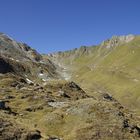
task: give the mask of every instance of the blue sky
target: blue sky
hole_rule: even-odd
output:
[[[139,34],[140,34],[140,0],[0,0],[0,32],[3,32],[9,35],[18,41],[27,43],[32,47],[36,49],[41,53],[48,53],[58,51],[67,50],[80,47],[82,45],[91,45],[98,44],[102,41],[114,35]]]

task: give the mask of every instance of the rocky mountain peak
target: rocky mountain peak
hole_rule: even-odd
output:
[[[17,74],[22,76],[23,78],[30,79],[30,78],[35,80],[39,78],[40,80],[45,81],[51,77],[54,77],[58,75],[55,72],[55,67],[52,62],[49,59],[45,60],[44,61],[42,55],[37,52],[37,51],[33,49],[28,45],[27,44],[18,42],[13,39],[7,35],[3,34],[5,33],[0,33],[0,73],[11,73],[11,72],[17,75]]]
[[[3,34],[5,33],[0,33],[0,55],[2,55],[6,57],[18,60],[29,60],[38,61],[42,60],[42,56],[35,50],[31,48],[31,47],[24,43],[20,43],[16,41],[7,35]]]
[[[118,36],[114,36],[110,39],[108,39],[102,42],[101,45],[103,47],[109,48],[120,45],[120,44],[127,43],[131,41],[135,38],[135,35],[130,34],[128,35],[124,36],[126,35]]]

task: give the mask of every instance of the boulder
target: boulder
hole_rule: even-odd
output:
[[[37,130],[29,132],[27,136],[27,140],[40,140],[41,138],[41,132]]]

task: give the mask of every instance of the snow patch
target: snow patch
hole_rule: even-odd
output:
[[[46,79],[42,79],[42,81],[46,82],[47,80]]]
[[[8,58],[13,61],[16,59],[12,58]]]
[[[29,84],[33,84],[33,81],[29,80],[31,79],[26,78],[27,83]]]
[[[41,73],[40,72],[39,76],[43,76],[45,74]]]

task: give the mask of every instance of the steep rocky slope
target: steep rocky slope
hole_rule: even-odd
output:
[[[45,61],[43,60],[41,55],[26,44],[24,43],[19,43],[14,40],[6,35],[2,33],[0,33],[0,72],[3,73],[11,72],[21,76],[25,78],[26,76],[27,81],[32,81],[36,80],[41,81],[46,81],[50,78],[56,78],[57,76],[57,74],[55,72],[55,67],[49,59],[45,60]]]
[[[83,55],[93,55],[91,50],[97,49],[95,48],[89,48],[83,47],[74,51],[78,52],[75,57],[72,50],[70,57],[74,59],[65,59],[62,64],[63,57],[59,56],[42,56],[30,48],[23,50],[22,48],[28,45],[23,45],[21,48],[18,42],[14,41],[2,33],[0,37],[1,41],[0,72],[0,140],[123,140],[130,140],[134,139],[136,140],[140,139],[140,118],[135,113],[135,111],[130,110],[120,103],[107,92],[102,90],[98,91],[95,95],[95,91],[89,92],[84,90],[74,82],[66,80],[74,77],[80,65],[83,67],[83,62],[78,64],[79,60],[75,61],[75,59],[83,59]],[[29,51],[33,51],[36,56],[33,58]],[[59,57],[60,62],[55,60]],[[70,65],[67,64],[72,60]],[[75,67],[75,62],[78,67]],[[50,61],[49,57],[53,60]],[[46,73],[47,77],[44,77]],[[12,48],[13,51],[9,50]],[[82,79],[82,72],[81,77]]]

